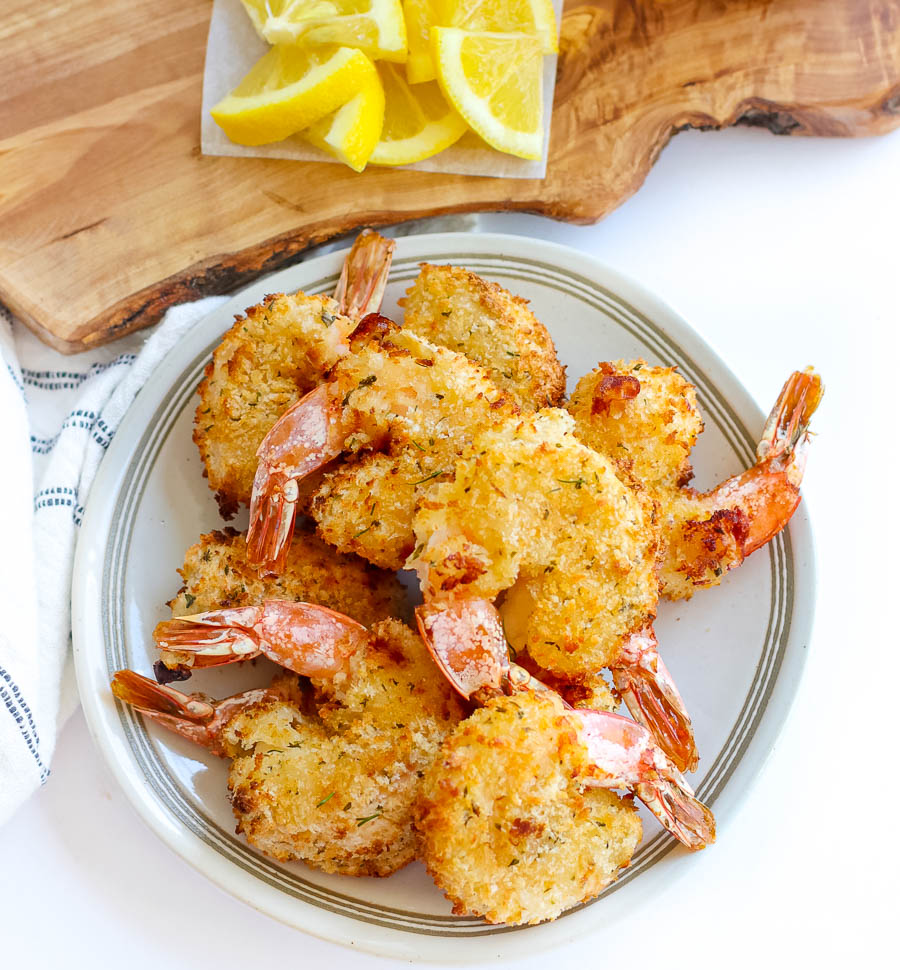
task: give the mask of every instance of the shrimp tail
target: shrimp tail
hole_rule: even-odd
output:
[[[509,679],[510,665],[507,645],[499,613],[489,600],[474,598],[439,606],[425,605],[416,608],[416,620],[422,638],[435,661],[455,690],[467,699],[481,689],[501,689]]]
[[[591,759],[593,771],[586,776],[586,783],[607,788],[623,787],[632,790],[670,833],[693,851],[715,841],[715,821],[712,812],[695,797],[693,791],[680,772],[656,743],[646,727],[619,715],[587,709],[579,709],[571,713],[578,719],[582,737]]]
[[[215,716],[215,706],[202,694],[185,694],[175,689],[158,683],[133,671],[127,669],[116,672],[111,681],[111,691],[117,699],[130,705],[166,728],[199,745],[209,748],[220,757],[224,752],[218,747],[209,727]]]
[[[824,392],[821,378],[812,368],[793,372],[784,385],[768,418],[760,441],[757,447],[758,462],[783,462],[786,475],[792,484],[799,486],[802,476],[809,437],[808,429],[810,421],[820,402]]]
[[[677,778],[662,778],[652,782],[642,783],[635,787],[635,793],[668,831],[690,850],[696,851],[715,841],[716,833],[715,819],[711,810],[696,798],[690,789],[678,775]]]
[[[201,694],[185,694],[173,688],[158,683],[131,670],[124,669],[115,673],[111,682],[111,690],[118,699],[146,713],[156,716],[166,716],[202,723],[211,719],[214,713],[214,706]]]
[[[746,471],[725,481],[701,499],[714,510],[709,517],[682,521],[677,531],[678,538],[671,541],[672,548],[681,548],[680,558],[685,563],[677,570],[688,574],[696,585],[711,585],[710,574],[717,576],[741,563],[746,557],[766,543],[785,527],[801,500],[800,489],[810,437],[808,424],[823,395],[821,377],[810,368],[793,373],[786,382],[767,420],[762,437],[757,447],[758,462]]]
[[[340,306],[341,313],[357,321],[369,313],[377,312],[381,305],[396,243],[367,228],[358,236],[345,260],[334,296]]]
[[[192,742],[207,748],[215,755],[225,757],[227,753],[223,744],[222,733],[225,725],[241,711],[251,706],[267,701],[284,699],[282,692],[276,688],[260,688],[247,691],[217,702],[200,693],[186,694],[171,687],[160,684],[133,671],[125,669],[115,673],[110,684],[114,697],[133,707],[163,726]]]
[[[211,666],[243,660],[262,654],[282,666],[304,676],[315,677],[332,675],[343,669],[348,659],[368,636],[366,627],[346,615],[320,605],[272,598],[257,606],[237,607],[176,618],[159,623],[154,631],[154,639],[161,650],[170,654],[187,656],[190,666]]]
[[[289,408],[272,427],[261,443],[257,453],[259,460],[253,486],[247,542],[247,561],[262,574],[283,572],[295,523],[300,495],[299,482],[341,453],[345,436],[340,418],[341,408],[330,385],[323,384],[314,389]]]
[[[757,448],[758,463],[739,479],[738,489],[748,485],[745,496],[748,525],[741,552],[746,557],[766,543],[786,525],[801,501],[799,489],[805,467],[810,436],[808,429],[811,418],[822,398],[823,388],[820,376],[811,368],[793,373],[786,382],[767,420],[762,437]]]
[[[614,684],[633,717],[650,731],[657,743],[680,771],[694,771],[700,762],[690,718],[683,700],[671,675],[659,654],[657,641],[652,628],[647,628],[631,637],[624,647],[622,662],[611,668]]]

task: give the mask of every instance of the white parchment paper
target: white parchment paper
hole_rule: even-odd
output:
[[[239,0],[214,0],[205,63],[202,106],[201,145],[203,154],[243,157],[279,158],[342,164],[327,154],[297,137],[266,145],[250,147],[231,142],[212,118],[209,110],[233,89],[269,47],[258,35]],[[546,170],[557,57],[551,55],[544,57],[543,91],[544,115],[544,139],[542,157],[538,162],[517,158],[493,150],[470,131],[459,142],[430,159],[403,167],[415,170],[495,177],[544,178]],[[562,0],[553,0],[558,25],[561,17]]]

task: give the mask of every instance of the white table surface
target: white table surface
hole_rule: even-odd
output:
[[[898,411],[894,369],[900,354],[900,131],[878,139],[836,140],[777,138],[759,130],[679,134],[667,148],[638,194],[597,226],[575,227],[528,216],[484,216],[484,229],[529,234],[573,246],[636,278],[670,304],[713,346],[767,412],[789,370],[814,362],[827,382],[804,486],[817,542],[819,594],[811,654],[788,725],[738,815],[690,872],[612,931],[575,940],[557,951],[515,962],[515,967],[584,966],[728,967],[758,965],[900,965],[894,946],[900,903],[896,828],[898,640],[891,608],[898,594],[896,468]],[[218,968],[246,966],[376,968],[401,965],[314,939],[277,923],[225,895],[170,852],[140,822],[95,751],[80,713],[63,730],[48,784],[0,830],[0,967]]]

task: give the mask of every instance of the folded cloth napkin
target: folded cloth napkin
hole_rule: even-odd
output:
[[[0,556],[0,752],[0,825],[48,776],[58,730],[75,708],[77,698],[69,648],[71,577],[76,540],[91,483],[101,459],[125,411],[158,362],[189,328],[226,299],[219,296],[173,307],[153,330],[129,336],[107,347],[67,357],[43,345],[0,306],[0,451],[7,470],[0,475],[0,499],[4,513],[7,554]]]

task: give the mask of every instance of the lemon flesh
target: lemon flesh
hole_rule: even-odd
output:
[[[241,0],[259,35],[272,45],[303,43],[307,45],[333,44],[359,48],[373,58],[405,62],[407,54],[406,28],[400,0]]]
[[[450,103],[476,133],[497,150],[527,159],[540,159],[543,147],[543,78],[541,42],[536,36],[510,33],[468,32],[461,29],[432,27],[432,48],[440,86]]]
[[[376,77],[373,83],[366,86],[347,103],[306,130],[302,134],[309,142],[330,154],[357,172],[362,172],[381,136],[385,107],[385,94],[380,80]]]
[[[403,9],[406,22],[409,51],[407,63],[407,78],[410,83],[419,83],[436,78],[436,71],[432,57],[430,31],[432,27],[455,27],[469,31],[486,32],[521,33],[538,36],[543,54],[550,54],[558,52],[557,25],[552,0],[403,0]]]
[[[359,50],[342,47],[320,47],[308,48],[277,46],[269,50],[254,66],[235,89],[211,110],[212,117],[233,142],[250,146],[279,141],[309,126],[339,108],[378,76],[371,60]]]
[[[551,0],[430,0],[437,14],[432,26],[454,27],[470,31],[521,33],[536,35],[540,39],[542,53],[549,54],[558,52],[556,17]]]
[[[410,86],[397,67],[382,62],[378,67],[385,94],[385,114],[381,137],[368,161],[372,164],[385,165],[400,165],[413,163],[435,155],[457,141],[466,130],[466,123],[447,103],[438,85],[434,81]]]
[[[412,85],[435,79],[436,75],[431,52],[430,29],[438,24],[440,15],[436,14],[434,0],[403,0],[403,10],[405,18],[409,51],[406,66],[407,81]]]

